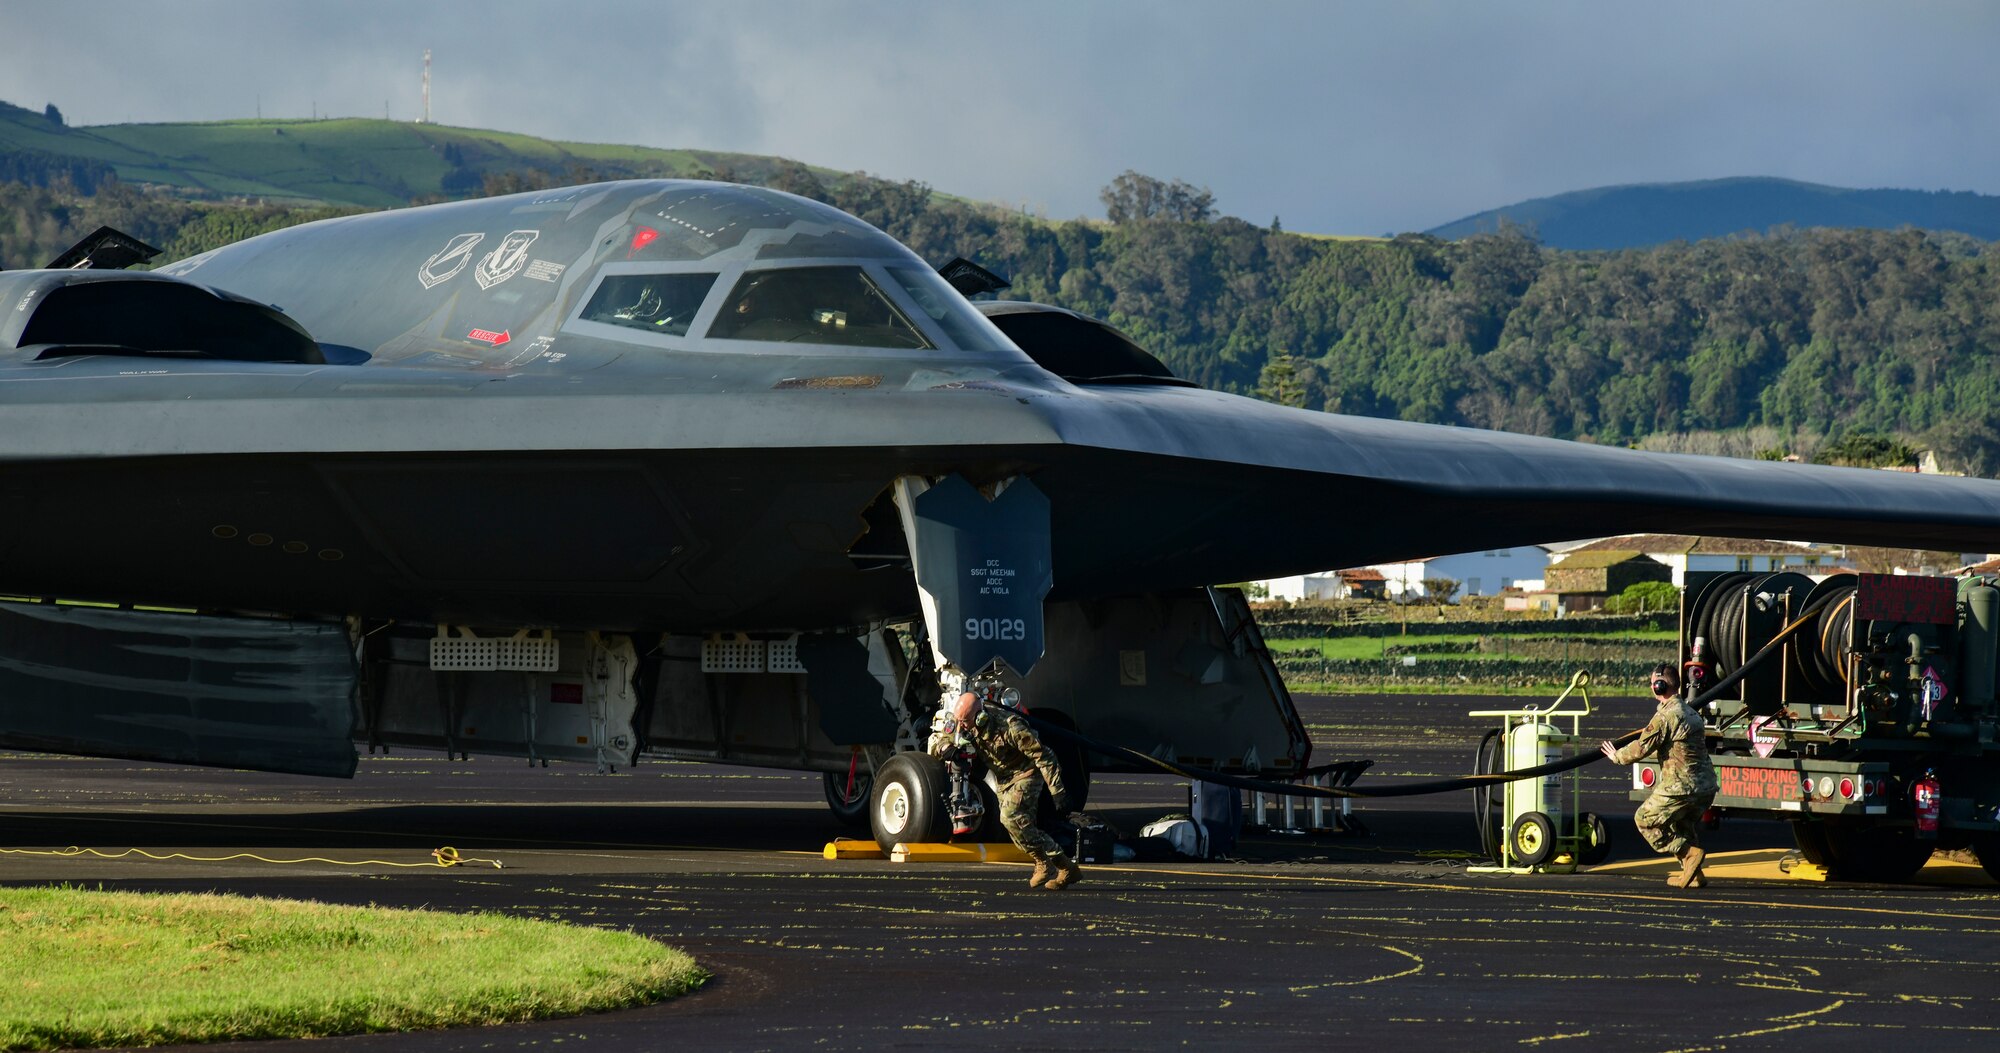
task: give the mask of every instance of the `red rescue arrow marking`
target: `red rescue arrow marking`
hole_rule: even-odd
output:
[[[496,347],[508,343],[511,338],[509,331],[496,332],[475,328],[468,333],[467,339],[474,341],[487,343]]]

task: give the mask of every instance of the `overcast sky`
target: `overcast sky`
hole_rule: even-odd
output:
[[[1527,0],[1452,3],[1042,2],[719,2],[486,0],[482,3],[0,0],[0,99],[36,108],[54,101],[72,124],[334,114],[411,119],[419,108],[421,51],[434,50],[433,118],[440,123],[509,130],[557,138],[779,154],[830,167],[919,180],[955,194],[1028,206],[1056,218],[1102,214],[1096,192],[1124,168],[1212,187],[1221,211],[1298,230],[1361,234],[1428,228],[1492,206],[1603,184],[1769,174],[1837,185],[2000,191],[2000,91],[1994,90],[2000,4],[1895,2],[1562,3]]]

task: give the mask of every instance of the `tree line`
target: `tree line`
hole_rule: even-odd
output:
[[[1918,231],[1810,230],[1613,251],[1550,251],[1516,229],[1449,242],[1418,234],[1369,241],[1316,238],[1217,214],[1208,190],[1126,172],[1103,191],[1110,220],[1053,222],[1021,212],[947,198],[921,183],[825,173],[782,160],[756,170],[712,172],[824,200],[880,227],[935,263],[963,255],[1012,279],[1008,297],[1038,300],[1108,319],[1182,375],[1204,385],[1313,409],[1517,431],[1597,442],[1879,464],[1933,448],[1951,468],[2000,475],[2000,250],[1966,236]],[[339,210],[183,201],[104,180],[90,195],[60,177],[43,186],[0,182],[0,266],[37,266],[101,222],[121,227],[178,257]],[[535,189],[557,175],[488,175],[474,193]],[[578,182],[596,174],[578,169],[559,178]]]

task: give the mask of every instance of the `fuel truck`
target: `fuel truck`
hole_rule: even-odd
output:
[[[1759,815],[1788,821],[1802,856],[1838,879],[1906,882],[1937,849],[1971,849],[1987,872],[2000,879],[2000,707],[1996,700],[1996,639],[2000,639],[2000,578],[1843,574],[1816,581],[1799,573],[1689,573],[1681,601],[1679,641],[1685,696],[1702,711],[1720,787],[1714,806],[1724,815]],[[1632,768],[1632,800],[1643,800],[1658,777],[1657,764],[1643,761]]]

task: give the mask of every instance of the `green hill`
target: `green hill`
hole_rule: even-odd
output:
[[[784,161],[756,155],[553,141],[519,134],[372,119],[266,120],[66,127],[37,112],[0,102],[0,179],[44,185],[60,175],[89,190],[111,174],[124,182],[164,186],[196,198],[252,197],[281,202],[320,203],[378,208],[478,191],[488,175],[538,173],[560,181],[578,173],[591,178],[667,177],[726,171],[760,181]]]
[[[1768,231],[1779,227],[1896,229],[1904,226],[1961,232],[1986,240],[2000,239],[2000,197],[1974,193],[1888,189],[1856,190],[1774,178],[1748,177],[1689,182],[1602,187],[1535,199],[1476,214],[1430,230],[1431,235],[1453,240],[1514,225],[1552,248],[1598,250],[1636,247]]]
[[[39,266],[100,223],[129,231],[179,258],[281,226],[411,198],[495,193],[593,177],[708,173],[777,187],[832,203],[893,235],[936,264],[961,254],[1013,279],[1008,296],[1048,302],[1111,320],[1186,379],[1308,408],[1702,452],[1900,461],[1912,447],[1934,448],[1955,468],[2000,476],[2000,245],[1944,230],[1815,229],[1582,253],[1539,245],[1516,228],[1449,241],[1420,234],[1373,241],[1315,239],[1212,216],[1056,223],[935,193],[925,184],[819,171],[783,159],[553,142],[509,134],[359,120],[63,128],[38,112],[0,110],[0,267]]]

